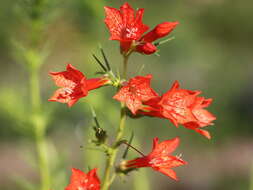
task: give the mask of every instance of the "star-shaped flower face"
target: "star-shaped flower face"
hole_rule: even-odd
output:
[[[96,168],[90,171],[86,174],[80,170],[73,168],[72,170],[72,174],[71,178],[70,183],[65,189],[66,190],[100,190],[100,181],[98,177],[96,172],[97,170]]]
[[[126,3],[120,7],[120,10],[110,7],[105,7],[105,11],[106,15],[105,22],[111,34],[110,40],[128,41],[137,40],[141,37],[143,33],[147,31],[149,28],[148,26],[142,23],[142,19],[144,11],[144,9],[138,9],[135,16],[135,12],[133,8],[127,3]]]
[[[100,87],[104,85],[108,80],[100,78],[86,79],[86,78],[83,74],[83,73],[78,70],[70,64],[68,64],[66,68],[66,71],[60,72],[50,72],[50,74],[56,85],[61,88],[55,91],[54,95],[48,100],[51,101],[56,101],[62,103],[67,103],[69,107],[70,107],[76,103],[80,98],[87,96],[89,90],[92,90]]]
[[[155,45],[152,42],[169,34],[175,27],[179,23],[175,22],[165,22],[158,25],[151,31],[145,35],[143,35],[149,28],[148,26],[142,23],[143,13],[144,15],[144,9],[139,9],[135,12],[133,8],[127,3],[126,3],[121,6],[119,10],[111,7],[105,7],[105,13],[106,15],[105,22],[111,34],[110,40],[116,40],[120,41],[121,51],[124,54],[129,53],[129,51],[135,51],[140,53],[149,54],[154,53],[157,49]]]
[[[146,156],[135,159],[127,162],[127,167],[132,168],[150,167],[155,170],[160,172],[170,177],[175,180],[178,180],[176,173],[170,168],[172,168],[187,164],[188,163],[184,161],[178,157],[170,155],[176,149],[179,144],[179,138],[176,138],[169,140],[164,141],[160,143],[158,138],[154,138],[153,141],[153,148],[151,152],[151,153]]]
[[[113,98],[121,102],[124,102],[129,109],[130,109],[133,114],[137,114],[136,113],[137,110],[142,108],[142,103],[148,100],[157,96],[157,93],[150,87],[150,83],[152,76],[153,75],[148,75],[144,76],[137,76],[129,80],[130,81],[125,83],[125,84]]]

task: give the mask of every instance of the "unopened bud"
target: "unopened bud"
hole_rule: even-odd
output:
[[[152,42],[167,35],[175,28],[178,23],[179,22],[164,22],[160,24],[159,24],[151,31],[144,36],[142,40],[145,42]]]
[[[148,55],[155,53],[157,51],[157,47],[151,43],[146,43],[142,45],[138,45],[136,48],[136,51],[140,53],[142,53]]]

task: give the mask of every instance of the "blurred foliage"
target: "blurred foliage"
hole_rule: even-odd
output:
[[[130,58],[130,74],[135,75],[144,64],[142,74],[151,73],[155,76],[151,85],[160,92],[165,92],[170,86],[174,80],[179,80],[183,88],[194,89],[202,89],[203,96],[213,98],[214,102],[209,110],[218,116],[214,126],[209,127],[214,139],[209,142],[191,131],[183,128],[176,129],[167,121],[158,119],[142,118],[135,120],[128,119],[128,137],[133,130],[137,140],[135,145],[145,152],[149,151],[151,144],[151,139],[155,136],[165,139],[177,136],[182,136],[181,152],[190,165],[194,157],[199,164],[194,169],[194,175],[199,176],[199,183],[194,182],[193,172],[186,168],[178,169],[181,183],[168,182],[167,178],[144,169],[135,173],[133,177],[124,177],[113,186],[117,189],[122,183],[127,187],[128,180],[135,185],[136,189],[147,188],[146,173],[153,189],[157,189],[157,183],[161,184],[161,189],[194,190],[249,189],[250,170],[251,158],[240,161],[245,163],[238,174],[228,174],[221,164],[217,164],[220,168],[215,174],[201,175],[206,172],[205,166],[201,166],[203,160],[208,163],[210,159],[239,159],[243,151],[234,156],[221,158],[220,154],[224,153],[222,147],[228,145],[232,147],[241,143],[252,144],[253,130],[252,126],[253,104],[252,76],[253,68],[253,39],[251,35],[253,31],[253,24],[250,20],[253,16],[252,8],[253,2],[248,0],[242,2],[234,0],[184,0],[180,1],[172,0],[159,0],[155,1],[147,0],[135,1],[130,2],[135,7],[145,7],[144,22],[152,28],[157,24],[166,20],[172,21],[177,20],[181,23],[172,34],[176,38],[160,47],[159,57],[154,55],[150,56],[134,55]],[[120,69],[121,59],[119,55],[118,43],[108,41],[109,35],[103,22],[103,5],[118,7],[124,1],[81,0],[69,1],[59,0],[47,1],[48,11],[41,14],[45,21],[41,26],[47,28],[41,40],[49,39],[50,44],[44,44],[46,49],[50,48],[51,54],[44,53],[47,64],[43,65],[40,73],[43,109],[48,115],[49,128],[47,132],[50,150],[50,163],[54,180],[54,189],[63,189],[68,182],[71,167],[78,167],[85,170],[89,167],[102,166],[103,162],[103,155],[98,151],[89,148],[89,140],[93,134],[92,129],[92,118],[89,108],[89,104],[93,105],[101,124],[111,136],[118,123],[118,103],[111,99],[114,93],[111,88],[103,88],[91,93],[71,109],[65,105],[47,102],[48,97],[52,94],[55,88],[47,74],[49,70],[58,71],[64,69],[66,62],[70,62],[85,73],[89,77],[94,75],[98,68],[92,59],[91,54],[98,51],[98,43],[102,44],[115,70]],[[15,164],[17,173],[24,172],[23,177],[37,182],[36,169],[31,167],[27,158],[27,152],[33,153],[31,137],[32,130],[29,124],[29,107],[30,97],[27,85],[28,76],[18,60],[13,58],[13,40],[18,39],[25,43],[29,43],[28,39],[32,37],[28,32],[29,27],[26,13],[34,14],[30,11],[22,12],[23,6],[28,9],[33,0],[11,0],[0,2],[0,63],[1,67],[0,84],[0,119],[1,123],[0,132],[1,144],[9,143],[9,150],[2,149],[1,155],[10,156],[15,153],[19,155],[19,164]],[[0,189],[20,189],[9,176],[20,176],[0,165],[3,169],[0,178]],[[17,177],[18,184],[22,183],[28,189],[35,189],[32,185]],[[252,148],[243,150],[253,156]],[[11,159],[5,163],[11,165],[16,160]],[[227,167],[235,168],[240,166],[232,164]],[[192,152],[199,152],[199,156],[194,156]],[[129,157],[135,157],[135,153],[130,153]],[[139,179],[138,173],[144,177]],[[103,166],[99,172],[102,174]],[[83,150],[80,145],[84,146]]]

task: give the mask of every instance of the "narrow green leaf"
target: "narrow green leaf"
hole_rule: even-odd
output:
[[[108,71],[111,71],[111,68],[108,60],[105,54],[103,49],[102,48],[101,46],[100,50],[104,60],[107,67]]]
[[[90,105],[90,107],[93,119],[96,125],[96,127],[101,128],[96,115],[94,108]]]
[[[107,69],[102,63],[96,56],[95,54],[92,54],[93,57],[100,66],[106,73],[107,71]]]

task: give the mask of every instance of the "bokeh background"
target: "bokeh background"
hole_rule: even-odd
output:
[[[129,76],[152,73],[154,77],[152,87],[161,93],[169,89],[174,80],[178,80],[183,88],[190,89],[197,89],[203,91],[203,96],[215,99],[209,110],[217,116],[214,126],[208,127],[212,135],[212,140],[208,140],[196,133],[181,127],[177,129],[165,120],[151,118],[127,119],[127,139],[133,130],[135,137],[132,143],[146,154],[150,151],[152,138],[156,136],[163,140],[177,136],[181,136],[181,144],[176,153],[182,153],[182,158],[190,163],[186,166],[176,169],[181,182],[174,182],[161,174],[150,169],[142,169],[127,176],[117,179],[112,189],[179,190],[253,190],[253,128],[252,124],[253,110],[253,44],[252,1],[216,0],[128,0],[134,8],[145,7],[144,23],[152,27],[164,21],[179,21],[180,24],[171,35],[176,39],[160,46],[159,55],[145,56],[135,53],[130,59],[130,69]],[[102,152],[95,149],[88,141],[94,136],[92,128],[93,123],[89,105],[92,105],[103,128],[113,135],[119,119],[119,103],[111,99],[115,91],[111,88],[103,88],[91,92],[88,96],[71,108],[59,103],[49,102],[47,100],[56,88],[48,75],[48,71],[60,71],[65,69],[66,63],[71,63],[90,77],[94,77],[95,73],[99,68],[90,54],[95,53],[99,55],[98,46],[102,45],[115,71],[120,70],[122,60],[119,53],[118,43],[108,40],[109,34],[103,21],[104,17],[103,5],[118,7],[125,2],[121,0],[90,0],[51,0],[42,13],[44,21],[42,41],[46,47],[48,54],[43,65],[40,70],[40,83],[42,108],[47,120],[46,139],[52,186],[54,190],[63,189],[68,183],[71,168],[76,167],[86,171],[90,168],[99,167],[99,174],[102,175],[105,157]],[[0,189],[4,190],[23,189],[29,190],[38,189],[39,179],[33,131],[32,127],[28,123],[30,115],[31,95],[29,89],[28,73],[21,61],[16,54],[15,45],[17,41],[28,46],[32,36],[28,26],[27,12],[33,0],[15,0],[5,1],[1,0],[0,5],[0,152]],[[138,156],[134,151],[130,151],[129,158]]]

